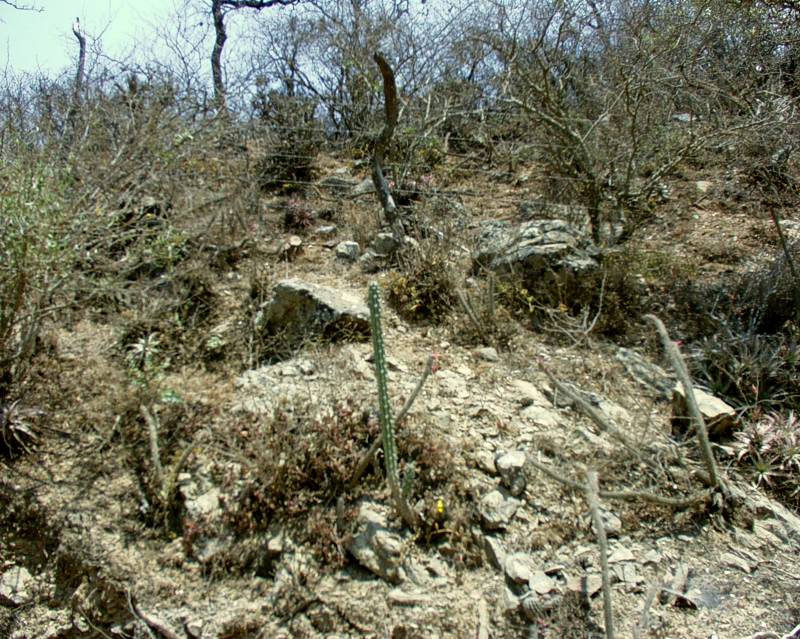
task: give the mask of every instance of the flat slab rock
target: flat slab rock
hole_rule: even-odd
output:
[[[705,422],[710,436],[715,437],[730,435],[736,423],[736,411],[722,400],[704,391],[694,388],[694,394],[700,411]],[[673,390],[672,407],[672,428],[674,434],[686,432],[690,423],[689,414],[683,385],[679,382]]]
[[[329,339],[348,339],[361,340],[369,337],[369,310],[362,298],[356,293],[317,285],[297,279],[286,279],[277,283],[273,291],[273,299],[262,309],[259,327],[267,332],[286,336],[290,341],[312,336],[323,337]]]
[[[480,249],[472,256],[475,268],[487,268],[500,273],[524,271],[527,276],[538,276],[553,271],[566,271],[574,275],[597,270],[596,251],[587,235],[563,220],[540,220],[514,224],[504,221],[491,220],[483,223],[479,241]]]

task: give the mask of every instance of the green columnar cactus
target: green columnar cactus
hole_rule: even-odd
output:
[[[404,497],[399,476],[397,454],[394,428],[395,424],[388,393],[387,372],[382,331],[379,289],[377,282],[371,282],[369,286],[369,302],[374,362],[378,387],[379,403],[379,416],[380,420],[387,478],[392,496],[396,506],[407,525],[413,528],[417,525],[418,517]]]

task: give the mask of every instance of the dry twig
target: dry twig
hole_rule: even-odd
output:
[[[613,619],[608,561],[608,547],[606,533],[600,512],[598,476],[596,471],[588,471],[585,493],[593,521],[600,551],[600,556],[602,587],[604,602],[604,617],[606,639],[614,639]]]

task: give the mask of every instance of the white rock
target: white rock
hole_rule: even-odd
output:
[[[554,428],[560,426],[560,419],[557,412],[544,406],[534,404],[523,409],[520,413],[522,417],[533,422],[537,425],[547,428]]]
[[[15,566],[4,572],[0,578],[0,604],[13,607],[20,606],[30,601],[32,594],[29,589],[33,584],[34,578],[26,568]]]
[[[513,379],[511,383],[519,399],[519,401],[524,407],[533,404],[540,406],[548,407],[552,406],[550,402],[544,394],[533,384],[525,380]]]

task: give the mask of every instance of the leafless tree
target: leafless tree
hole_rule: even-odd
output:
[[[225,19],[228,12],[247,8],[259,11],[276,6],[287,6],[295,4],[301,0],[212,0],[210,9],[214,25],[215,39],[211,57],[211,65],[215,102],[219,110],[224,110],[226,106],[226,89],[223,76],[222,61],[222,56],[227,37]]]

